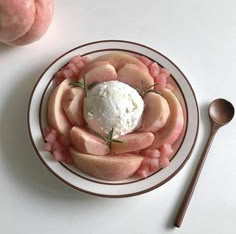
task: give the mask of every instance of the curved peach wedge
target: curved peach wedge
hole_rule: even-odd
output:
[[[140,130],[147,132],[155,132],[163,127],[166,123],[170,114],[170,109],[168,103],[161,95],[152,92],[148,92],[144,97],[144,102],[145,106],[143,116],[143,120],[142,125]]]
[[[73,126],[70,132],[70,138],[73,145],[79,152],[96,155],[105,155],[109,153],[110,151],[108,146],[103,140],[96,136],[90,133],[86,130],[79,127],[77,127]]]
[[[169,105],[170,109],[170,115],[167,122],[165,126],[154,134],[155,138],[152,145],[149,147],[153,149],[158,148],[165,144],[173,144],[178,138],[182,131],[184,124],[184,117],[182,108],[180,103],[176,97],[171,91],[167,89],[163,89],[162,91],[162,95],[167,101]]]
[[[127,178],[133,175],[137,170],[140,166],[143,158],[137,155],[133,154],[125,154],[121,156],[112,155],[104,156],[99,156],[80,153],[73,148],[70,148],[70,154],[75,165],[78,168],[90,175],[100,179],[112,181],[122,180]]]
[[[84,78],[81,76],[85,75],[86,79],[86,81],[88,85],[94,82],[95,81],[103,82],[112,80],[116,80],[117,78],[117,74],[115,69],[111,64],[107,63],[103,64],[98,64],[89,70],[87,72],[80,76],[80,81]]]
[[[140,89],[147,89],[151,86],[154,85],[154,81],[149,72],[145,70],[141,67],[137,65],[133,64],[126,64],[118,71],[117,76],[118,74],[118,80],[131,86]]]
[[[83,102],[85,94],[83,89],[78,87],[76,87],[74,88],[68,89],[65,93],[62,100],[62,106],[65,113],[67,117],[72,125],[81,126],[85,123],[83,117]]]
[[[110,64],[109,62],[105,61],[96,61],[98,62],[94,61],[96,62],[91,62],[85,65],[82,69],[80,73],[80,78],[86,73],[94,68],[98,66]]]
[[[66,116],[63,109],[61,104],[63,96],[67,90],[71,88],[69,84],[72,82],[68,79],[66,79],[59,85],[54,89],[50,97],[49,96],[47,117],[49,125],[63,135],[68,135],[71,125]]]
[[[117,139],[123,143],[117,143],[113,142],[112,145],[113,152],[116,154],[125,153],[131,152],[138,151],[145,148],[149,146],[153,143],[154,137],[154,135],[150,132],[141,132],[139,133],[132,133],[122,136]]]
[[[100,56],[93,61],[106,61],[108,62],[115,67],[116,70],[118,70],[126,64],[134,64],[143,68],[146,70],[148,70],[148,68],[138,59],[133,56],[130,55],[126,53],[116,52],[112,53],[111,53]]]

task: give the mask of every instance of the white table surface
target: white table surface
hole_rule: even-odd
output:
[[[181,228],[173,228],[173,221],[194,169],[201,153],[209,131],[209,124],[207,116],[207,104],[216,98],[223,97],[229,100],[236,106],[236,78],[235,74],[236,60],[236,0],[219,1],[209,0],[190,1],[186,0],[170,1],[150,0],[142,1],[128,0],[114,1],[58,0],[56,2],[54,18],[49,30],[42,40],[31,45],[22,47],[10,47],[0,44],[0,127],[0,233],[8,234],[29,233],[39,234],[44,233],[70,234],[75,233],[90,234],[157,234],[174,233],[197,234],[201,233],[228,234],[236,233],[235,221],[236,217],[236,156],[235,152],[236,138],[236,117],[230,124],[219,131],[211,149],[198,185]],[[170,181],[161,187],[149,193],[129,198],[116,199],[100,198],[84,194],[74,190],[62,183],[41,164],[32,147],[28,135],[26,123],[26,113],[29,96],[36,81],[48,64],[61,54],[74,47],[92,41],[106,39],[121,39],[133,41],[147,45],[163,53],[178,65],[188,78],[194,89],[198,100],[201,113],[199,137],[191,158],[183,169]]]

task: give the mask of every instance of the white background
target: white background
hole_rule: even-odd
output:
[[[173,1],[148,0],[144,1],[126,0],[115,1],[103,0],[97,1],[77,0],[58,0],[56,3],[54,17],[48,32],[40,41],[28,46],[20,47],[11,47],[0,44],[0,192],[0,233],[8,234],[29,233],[39,234],[44,233],[70,234],[75,233],[90,234],[156,234],[175,233],[196,234],[200,233],[229,234],[236,233],[235,221],[236,217],[236,156],[235,152],[236,138],[236,117],[230,124],[219,131],[212,146],[198,185],[181,228],[179,229],[173,227],[174,218],[209,133],[209,124],[207,114],[207,106],[214,98],[223,97],[229,100],[236,106],[236,77],[235,73],[236,61],[236,0],[216,1],[212,0],[202,1],[177,0]],[[84,194],[74,190],[62,183],[43,166],[34,152],[29,140],[26,123],[26,113],[29,96],[36,81],[48,64],[65,51],[88,42],[105,39],[117,39],[130,40],[150,46],[169,57],[184,73],[188,78],[195,91],[200,106],[200,130],[196,146],[190,159],[184,168],[170,181],[161,187],[149,193],[135,197],[118,199],[99,198]]]

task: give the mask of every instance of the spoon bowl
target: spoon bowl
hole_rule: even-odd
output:
[[[217,124],[221,126],[222,126],[228,123],[232,120],[235,111],[233,106],[229,101],[220,98],[215,100],[210,104],[209,109],[209,116],[212,121]]]

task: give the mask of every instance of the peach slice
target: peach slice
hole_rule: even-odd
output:
[[[144,158],[135,154],[126,154],[118,156],[114,155],[100,156],[85,154],[78,152],[74,148],[70,148],[70,154],[75,165],[78,168],[90,175],[100,179],[112,181],[122,180],[128,178],[134,174],[140,166],[143,159]]]
[[[121,143],[117,143],[113,142],[112,145],[113,152],[116,154],[125,153],[131,152],[138,151],[145,148],[149,146],[153,143],[154,137],[154,135],[150,132],[144,132],[140,133],[131,133],[120,137],[117,139],[123,142]]]
[[[155,132],[163,127],[166,123],[170,114],[170,109],[168,103],[161,95],[152,92],[148,92],[144,97],[145,109],[144,107],[143,120],[142,125],[140,130],[146,132]]]
[[[80,77],[80,82],[82,81],[83,77],[84,74],[86,78],[86,81],[88,85],[94,82],[94,81],[98,81],[103,82],[113,80],[117,80],[117,74],[115,69],[111,64],[107,63],[103,64],[98,64],[90,69],[85,73],[83,73]]]
[[[65,93],[62,100],[62,106],[67,116],[67,117],[72,125],[81,126],[85,123],[83,117],[83,102],[85,94],[83,89],[79,87],[75,87],[68,90]]]
[[[71,88],[69,84],[70,84],[71,81],[69,79],[65,79],[62,83],[55,88],[49,98],[48,103],[48,108],[47,117],[49,125],[63,135],[68,135],[71,125],[65,114],[61,104],[63,96],[67,90]]]
[[[95,62],[93,61],[89,63],[84,66],[81,71],[81,76],[86,73],[90,70],[91,70],[96,67],[98,66],[105,65],[109,65],[110,63],[106,61],[99,61]]]
[[[115,67],[116,70],[118,70],[126,64],[134,64],[143,68],[146,70],[148,70],[148,68],[138,59],[133,56],[130,55],[126,53],[116,52],[112,53],[111,53],[100,56],[93,61],[106,61],[108,62]]]
[[[146,89],[153,85],[154,83],[154,81],[149,72],[145,70],[141,67],[137,65],[133,64],[126,64],[119,70],[117,74],[118,76],[118,80],[131,86],[136,88],[141,89],[143,88]]]
[[[180,103],[177,98],[171,91],[167,89],[164,89],[160,92],[162,92],[162,96],[166,99],[169,105],[170,111],[170,115],[167,122],[164,127],[155,133],[155,138],[152,145],[151,144],[150,148],[154,149],[159,147],[165,144],[173,144],[178,138],[182,131],[184,124],[184,117],[182,108]]]
[[[71,141],[74,147],[79,151],[83,153],[86,153],[96,155],[105,155],[109,153],[110,151],[108,146],[103,140],[84,129],[77,127],[73,126],[70,132],[70,135]]]

